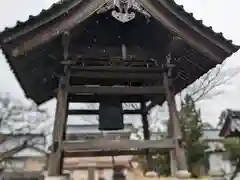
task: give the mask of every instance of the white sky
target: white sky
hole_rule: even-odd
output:
[[[240,15],[239,9],[240,5],[240,0],[176,0],[177,3],[184,5],[185,10],[189,12],[193,12],[195,19],[202,19],[205,25],[210,26],[217,32],[223,32],[223,35],[228,39],[232,39],[234,43],[240,45],[240,27],[239,23]],[[17,20],[23,21],[27,20],[29,15],[36,15],[44,8],[48,8],[55,0],[5,0],[0,3],[0,31],[7,27],[14,26]],[[230,84],[223,86],[225,93],[212,99],[203,101],[197,105],[201,108],[203,120],[212,124],[216,124],[218,122],[218,118],[221,111],[226,108],[240,109],[240,88],[240,80],[239,82],[240,75],[239,75],[233,79]],[[14,97],[25,101],[24,95],[20,87],[1,52],[0,55],[0,92],[8,92]],[[240,66],[240,51],[228,59],[226,64],[228,68]],[[51,101],[44,106],[49,108],[49,112],[53,115],[55,107],[55,101]]]

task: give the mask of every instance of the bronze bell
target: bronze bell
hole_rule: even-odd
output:
[[[111,96],[104,96],[100,102],[99,113],[99,130],[104,130],[108,131],[115,130],[119,130],[124,129],[123,115],[123,111],[122,104],[119,97]]]

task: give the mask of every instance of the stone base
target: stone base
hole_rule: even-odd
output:
[[[158,174],[154,171],[148,171],[145,173],[145,177],[158,177]]]
[[[190,178],[191,177],[191,173],[190,173],[186,170],[180,170],[176,172],[176,176],[178,179],[182,179],[185,180]]]
[[[209,176],[213,178],[211,179],[218,180],[223,180],[224,178],[224,172],[220,171],[216,171],[218,170],[214,171],[209,171]]]
[[[60,176],[45,176],[45,179],[43,180],[70,180],[69,174],[64,174]]]

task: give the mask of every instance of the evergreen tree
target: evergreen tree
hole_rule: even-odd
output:
[[[201,137],[203,136],[203,123],[201,119],[201,117],[200,110],[196,109],[194,101],[191,96],[187,95],[186,95],[183,102],[181,104],[181,109],[179,113],[180,124],[183,135],[183,139],[185,143],[186,147],[186,152],[187,162],[189,170],[193,175],[194,176],[198,176],[198,172],[196,172],[197,167],[201,166],[202,165],[206,165],[208,161],[205,151],[208,147],[207,144],[201,141]]]
[[[181,109],[179,112],[180,127],[183,134],[183,140],[185,143],[187,162],[189,170],[195,177],[199,176],[198,167],[203,165],[206,166],[208,162],[208,158],[205,151],[208,147],[206,143],[202,142],[201,139],[203,135],[203,130],[204,124],[201,119],[200,110],[197,109],[194,101],[190,95],[186,95],[184,99],[181,103]],[[166,176],[170,175],[170,162],[169,153],[165,154],[158,154],[154,156],[154,162],[156,166],[156,169],[160,175],[164,175]],[[146,162],[144,158],[139,156],[138,159],[143,168],[146,166]],[[167,138],[168,134],[165,130],[165,132],[161,131],[159,134],[160,138]],[[166,126],[168,125],[168,121],[164,121],[163,125]],[[163,128],[166,129],[168,128]]]

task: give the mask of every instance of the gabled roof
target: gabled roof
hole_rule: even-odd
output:
[[[231,40],[227,40],[223,37],[222,33],[217,33],[212,30],[212,27],[207,27],[203,24],[202,20],[196,20],[191,13],[184,11],[183,6],[178,5],[172,0],[137,0],[150,14],[166,26],[170,28],[180,36],[187,38],[190,43],[195,44],[195,46],[201,46],[192,41],[196,41],[194,37],[191,41],[190,37],[195,33],[200,34],[198,35],[204,39],[198,39],[201,43],[207,40],[224,50],[230,55],[239,49],[239,46],[233,45]],[[92,14],[98,9],[106,4],[109,0],[92,0],[85,2],[82,0],[65,0],[53,4],[50,8],[46,10],[42,10],[37,16],[29,16],[28,20],[24,22],[17,21],[15,27],[10,28],[6,28],[0,35],[1,44],[7,42],[11,42],[16,39],[27,34],[28,33],[48,24],[62,16],[66,16],[70,11],[80,6],[81,11],[90,5],[95,6],[86,11],[86,15],[85,19]],[[68,30],[79,23],[76,18],[76,21],[71,21],[68,27],[61,27],[59,32],[51,32],[53,36],[57,36],[61,34],[61,32]],[[170,14],[164,15],[164,11]],[[160,9],[164,10],[161,13],[160,10]],[[80,12],[84,14],[84,11]]]
[[[91,0],[87,1],[79,0],[65,0],[52,5],[48,10],[43,10],[38,16],[30,16],[26,22],[17,22],[16,26],[12,28],[6,28],[0,35],[0,46],[23,89],[26,95],[37,103],[42,103],[54,97],[54,91],[57,86],[57,78],[51,76],[59,70],[59,62],[53,62],[54,58],[58,60],[62,58],[61,50],[58,46],[60,41],[56,39],[64,32],[71,30],[82,23],[82,27],[88,27],[93,24],[99,21],[107,21],[98,27],[101,28],[108,26],[109,31],[116,36],[115,32],[120,25],[110,19],[106,20],[110,12],[103,15],[98,15],[94,13],[111,0]],[[175,83],[176,91],[180,91],[216,65],[224,60],[240,48],[235,45],[231,41],[224,38],[221,33],[215,33],[211,27],[204,26],[202,22],[194,19],[192,14],[185,12],[182,6],[177,5],[173,0],[136,0],[152,17],[148,25],[142,20],[140,14],[137,20],[127,24],[128,30],[134,27],[138,29],[137,33],[132,30],[128,34],[126,39],[139,39],[138,34],[144,42],[145,40],[142,34],[148,34],[150,37],[148,42],[139,46],[147,44],[156,52],[167,44],[169,40],[169,33],[180,36],[185,42],[184,47],[181,48],[180,56],[189,62],[179,62],[177,71],[183,70],[184,79],[178,78]],[[87,46],[90,40],[86,33],[87,29],[82,28],[83,32],[76,30],[77,34],[81,37],[83,44]],[[92,34],[97,34],[98,30],[92,25]],[[110,44],[117,41],[112,38]],[[134,33],[134,37],[128,38],[128,36],[132,36]],[[44,68],[47,64],[48,69]],[[160,48],[156,50],[156,46]]]

